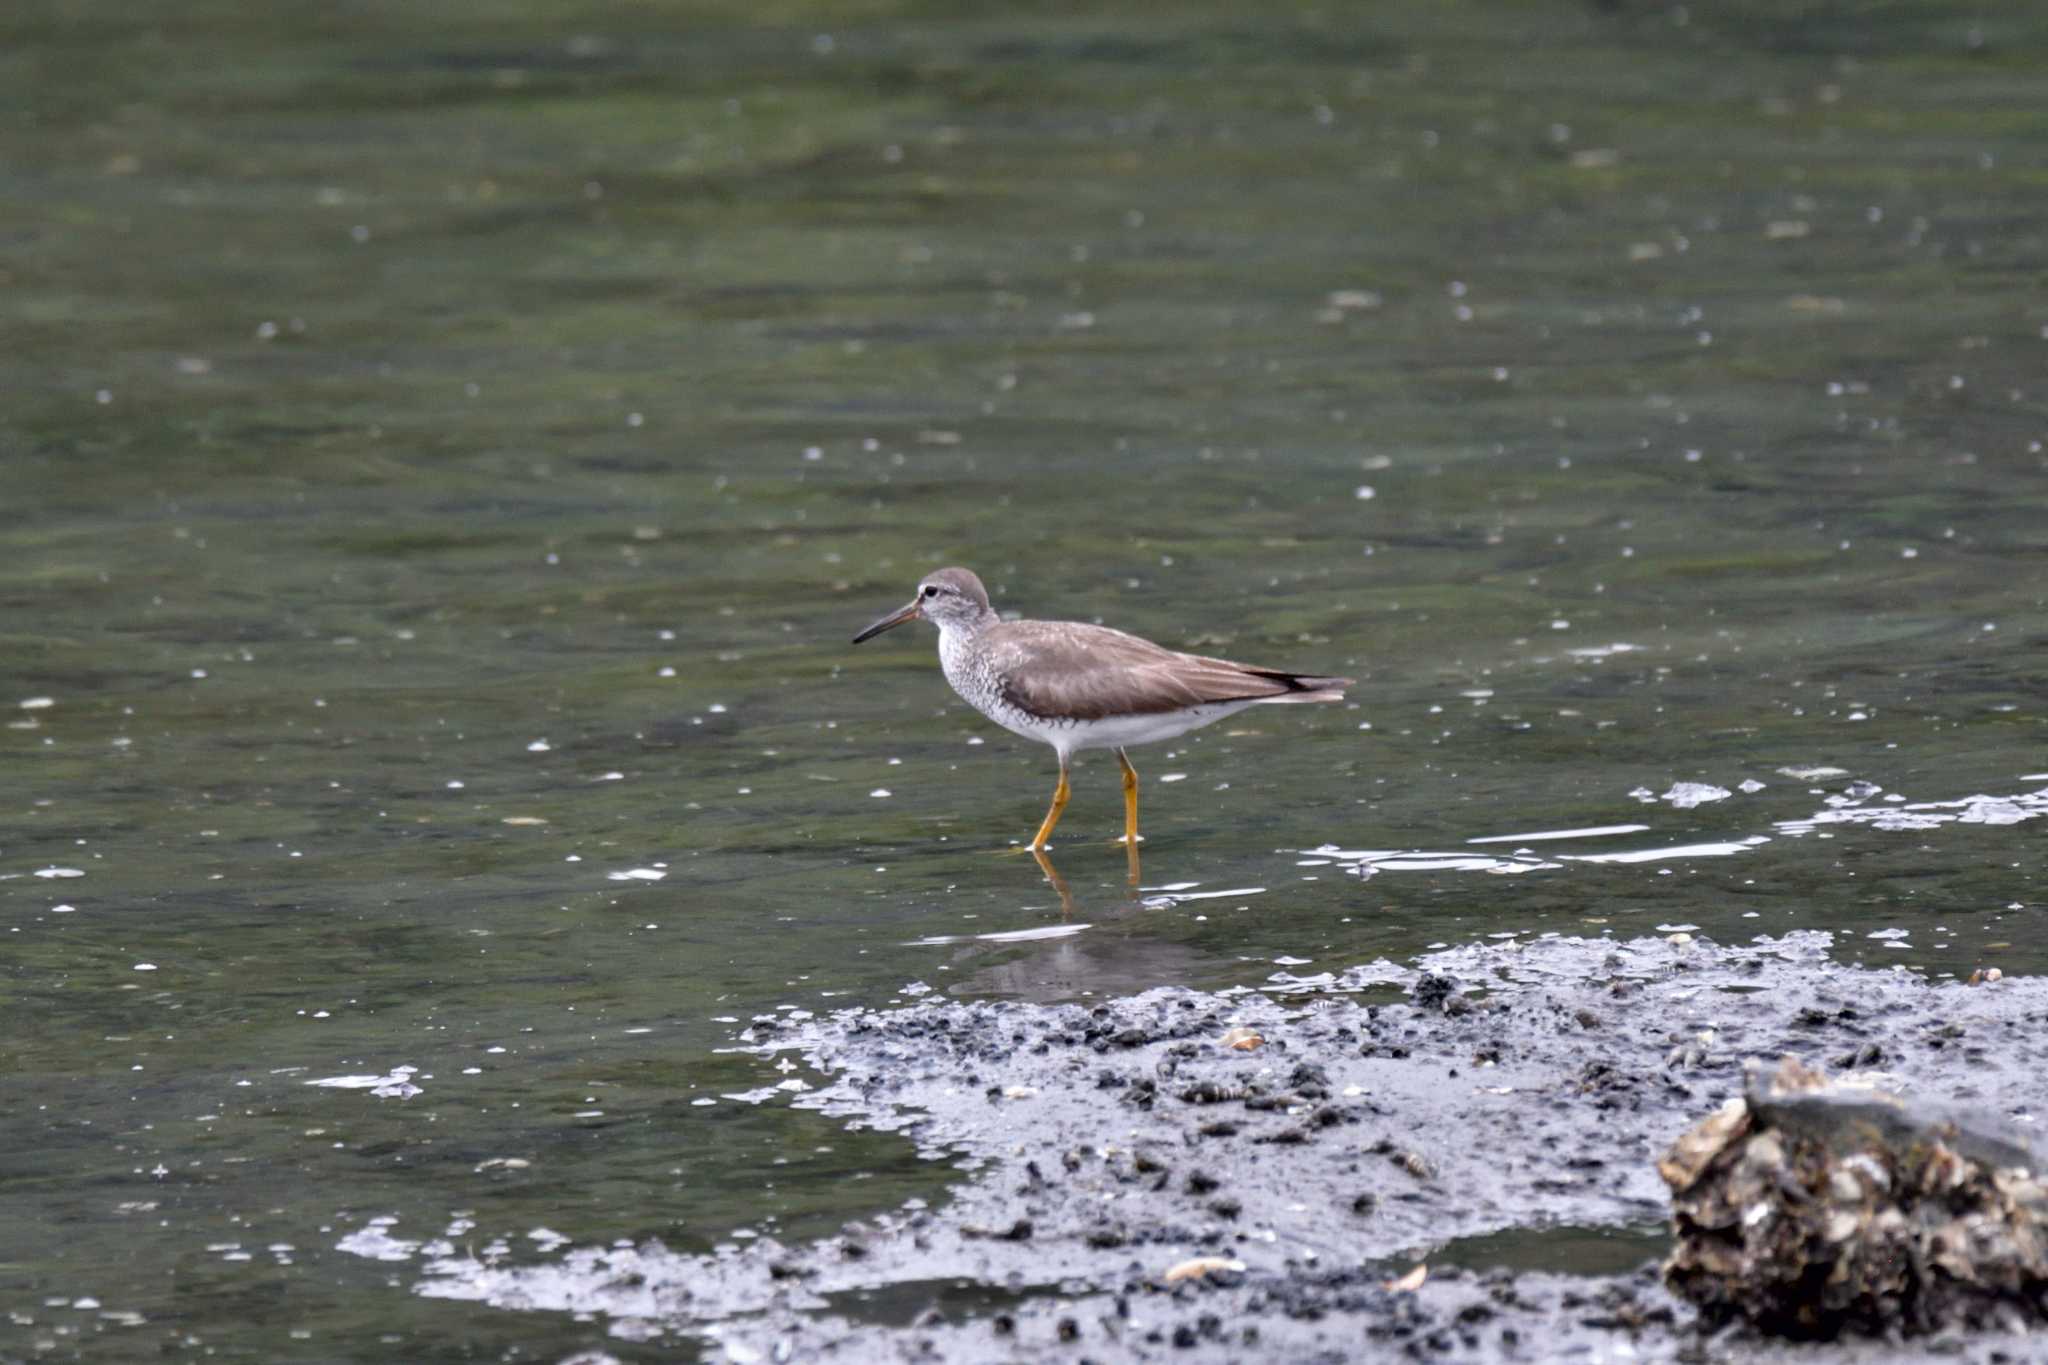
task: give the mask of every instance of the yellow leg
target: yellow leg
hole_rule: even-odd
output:
[[[1119,748],[1115,752],[1122,769],[1126,814],[1124,842],[1134,850],[1136,843],[1140,841],[1138,830],[1138,776],[1123,750]]]
[[[1063,753],[1060,757],[1059,777],[1051,805],[1042,823],[1029,846],[1034,852],[1043,849],[1051,832],[1058,821],[1069,799],[1070,791],[1067,757]]]

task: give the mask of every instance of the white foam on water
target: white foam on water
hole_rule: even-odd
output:
[[[1637,823],[1502,835],[1474,837],[1465,841],[1470,844],[1521,843],[1587,837],[1602,837],[1647,831],[1651,826]]]
[[[1953,823],[1998,826],[2013,825],[2048,815],[2048,788],[2032,792],[1998,796],[1979,794],[1947,801],[1912,802],[1871,806],[1829,797],[1826,807],[1805,818],[1775,822],[1774,828],[1791,837],[1801,837],[1825,825],[1863,825],[1882,831],[1923,831]]]
[[[1415,852],[1360,860],[1381,871],[1492,871],[1517,861],[1472,855]]]
[[[965,942],[1015,943],[1064,938],[1081,932],[1092,927],[1088,922],[1052,925],[1016,930],[967,935],[934,935],[909,941],[902,946],[944,946]]]
[[[1577,855],[1561,854],[1560,858],[1569,861],[1593,863],[1631,864],[1686,858],[1730,856],[1748,852],[1756,846],[1768,842],[1768,837],[1759,835],[1740,841],[1713,842],[1606,853]]]
[[[392,1237],[389,1230],[398,1220],[396,1214],[371,1219],[365,1227],[342,1238],[336,1245],[337,1250],[379,1261],[401,1261],[410,1259],[420,1250],[420,1241]]]
[[[423,1092],[421,1088],[411,1082],[411,1077],[418,1074],[418,1068],[410,1065],[397,1066],[385,1075],[348,1075],[307,1080],[304,1085],[324,1088],[369,1090],[375,1097],[408,1099]]]
[[[1347,870],[1358,876],[1368,878],[1382,872],[1470,871],[1501,875],[1511,875],[1561,866],[1532,855],[1488,855],[1454,851],[1408,850],[1338,850],[1326,846],[1315,851],[1347,866]]]

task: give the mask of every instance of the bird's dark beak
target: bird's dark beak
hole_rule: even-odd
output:
[[[914,598],[910,603],[876,620],[854,636],[852,642],[858,644],[894,627],[919,618],[921,614],[919,600]]]

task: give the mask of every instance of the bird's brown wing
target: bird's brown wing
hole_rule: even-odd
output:
[[[1092,720],[1113,716],[1158,714],[1207,703],[1280,699],[1295,694],[1330,692],[1348,683],[1348,679],[1294,674],[1174,651],[1122,631],[1083,623],[1022,621],[989,626],[983,641],[1005,701],[1033,715]]]

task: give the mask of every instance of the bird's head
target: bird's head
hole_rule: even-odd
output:
[[[985,588],[977,576],[966,568],[950,567],[933,571],[921,580],[910,602],[876,620],[852,638],[857,644],[896,626],[919,618],[931,621],[942,630],[974,628],[993,615]]]

